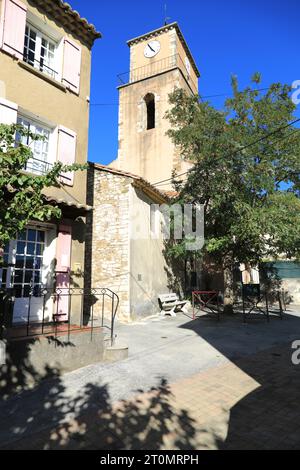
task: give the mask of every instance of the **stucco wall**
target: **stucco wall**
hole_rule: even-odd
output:
[[[87,99],[90,95],[91,50],[67,29],[51,19],[45,12],[40,11],[26,0],[22,0],[27,6],[29,12],[42,21],[46,28],[50,28],[60,37],[68,37],[80,45],[82,51],[81,60],[81,73],[79,96],[71,92],[59,83],[50,83],[43,74],[37,75],[21,61],[15,59],[0,50],[0,97],[16,103],[23,112],[27,112],[34,117],[38,118],[43,122],[50,124],[53,128],[61,125],[77,133],[76,162],[83,164],[87,162],[89,114],[89,104]],[[73,228],[71,266],[72,286],[77,287],[83,286],[84,253],[84,229],[85,223],[83,217],[71,222]],[[74,173],[74,185],[61,188],[48,188],[46,193],[60,199],[69,200],[75,202],[86,203],[86,171],[80,171]]]
[[[163,253],[164,246],[161,234],[161,227],[159,219],[157,226],[160,239],[150,238],[150,204],[156,204],[141,190],[133,186],[134,180],[129,177],[100,170],[90,165],[88,176],[88,202],[93,203],[94,211],[88,217],[87,224],[85,285],[92,288],[106,287],[118,294],[120,301],[118,316],[119,320],[126,322],[159,312],[157,298],[159,294],[168,292],[168,284],[165,260]]]
[[[157,214],[157,239],[151,234],[150,225],[150,205],[155,203],[140,190],[131,186],[130,193],[130,200],[131,222],[136,228],[140,228],[140,236],[137,232],[135,237],[131,237],[130,244],[130,304],[131,318],[136,319],[158,313],[159,309],[158,302],[158,296],[169,292],[165,259],[163,254],[164,248],[164,244],[162,239],[161,222],[159,211]]]
[[[194,93],[197,94],[198,92],[198,78],[190,60],[189,59],[190,65],[190,71],[188,75],[185,62],[185,59],[187,56],[181,41],[176,33],[176,50],[180,58],[179,65],[184,74],[188,80],[191,87]]]
[[[28,6],[28,10],[43,21],[47,26],[56,31],[61,37],[68,36],[82,47],[80,91],[79,97],[66,89],[59,88],[21,66],[19,61],[14,59],[9,55],[0,51],[0,83],[3,82],[0,88],[0,96],[18,104],[23,109],[55,125],[62,125],[76,132],[77,136],[77,142],[76,163],[83,163],[87,161],[89,110],[87,99],[90,95],[90,82],[91,52],[88,47],[46,15],[31,5],[25,0],[21,0]],[[86,172],[76,172],[74,180],[74,186],[66,189],[82,203],[85,203],[85,194],[82,190],[86,183]]]
[[[169,121],[165,119],[165,115],[170,106],[168,100],[169,94],[173,92],[175,87],[182,88],[190,94],[190,90],[180,71],[177,69],[119,88],[119,147],[117,164],[119,168],[136,174],[154,183],[171,177],[173,169],[179,172],[186,170],[186,163],[182,161],[176,149],[166,133],[170,127]],[[155,129],[146,130],[146,116],[144,98],[147,93],[153,93],[155,97]],[[172,189],[172,183],[168,182],[159,189]]]
[[[135,69],[139,67],[147,66],[152,63],[169,57],[176,53],[176,48],[171,48],[170,36],[170,32],[163,32],[156,37],[151,39],[146,39],[130,46],[130,70]],[[145,58],[144,51],[145,47],[150,40],[159,40],[161,47],[159,53],[155,57],[151,58]]]
[[[160,67],[163,68],[171,64],[171,58],[177,54],[179,58],[176,62],[183,72],[187,77],[187,72],[185,64],[185,59],[187,55],[180,39],[174,26],[173,28],[167,31],[162,31],[152,38],[151,39],[147,38],[136,43],[130,44],[130,71],[135,70],[137,71],[133,73],[131,79],[135,76],[138,76],[140,72],[142,73],[146,71],[148,76],[152,73],[156,74]],[[146,45],[152,40],[156,40],[160,42],[160,52],[152,58],[145,57],[144,52]],[[191,81],[191,86],[194,93],[198,93],[198,79],[191,63],[190,73]],[[136,70],[143,67],[147,69],[145,70]]]

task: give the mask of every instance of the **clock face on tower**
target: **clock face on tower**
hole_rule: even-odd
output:
[[[144,50],[144,56],[147,58],[151,58],[155,56],[159,53],[161,46],[159,41],[157,40],[153,40],[149,42],[148,42]]]

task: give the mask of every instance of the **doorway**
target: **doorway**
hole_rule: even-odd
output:
[[[39,228],[29,227],[19,234],[16,240],[13,240],[7,243],[4,249],[4,262],[3,267],[0,272],[1,287],[13,290],[15,298],[13,314],[13,323],[18,324],[30,322],[39,322],[43,320],[43,299],[41,292],[44,285],[43,282],[48,273],[46,272],[48,268],[45,263],[45,255],[48,244],[47,230]]]

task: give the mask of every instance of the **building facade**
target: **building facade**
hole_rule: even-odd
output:
[[[108,287],[119,296],[119,302],[118,318],[122,321],[128,322],[158,313],[158,296],[169,291],[169,270],[164,255],[164,245],[163,232],[161,226],[163,222],[159,206],[169,202],[165,195],[139,176],[98,164],[90,164],[88,175],[88,203],[95,209],[88,215],[87,222],[86,279],[86,286]],[[95,314],[101,316],[96,304]]]
[[[169,204],[173,195],[171,179],[174,170],[180,173],[190,168],[191,164],[182,160],[166,133],[170,126],[164,115],[170,107],[169,96],[176,88],[181,88],[190,94],[197,95],[199,73],[193,58],[177,23],[173,23],[128,41],[130,49],[130,71],[125,78],[120,77],[124,82],[119,88],[119,143],[118,158],[107,167],[91,163],[88,174],[88,205],[93,206],[94,210],[88,217],[86,268],[86,287],[97,286],[108,287],[118,294],[120,301],[119,318],[124,321],[133,321],[159,312],[158,296],[174,290],[174,275],[172,267],[167,263],[162,227],[164,219],[157,205]],[[158,188],[152,184],[165,179],[169,180]],[[180,272],[180,282],[185,273]]]
[[[57,0],[0,0],[0,124],[19,123],[32,132],[42,135],[44,140],[31,145],[33,155],[23,170],[35,174],[42,174],[48,171],[55,162],[85,164],[87,160],[89,113],[91,51],[94,41],[102,35],[67,4]],[[86,171],[78,171],[60,175],[60,188],[50,188],[45,193],[45,201],[58,205],[62,210],[62,220],[45,224],[32,221],[25,231],[5,247],[4,258],[0,287],[14,290],[15,296],[13,320],[16,324],[28,321],[29,299],[32,292],[39,292],[40,287],[53,288],[83,287],[85,241],[85,217],[91,208],[86,205]],[[69,301],[66,297],[53,306],[49,300],[46,313],[51,319],[55,313],[57,321],[68,320]],[[30,321],[40,321],[44,314],[41,299],[37,293],[32,300],[30,307]]]
[[[170,126],[165,114],[170,107],[168,96],[177,88],[181,88],[189,94],[197,94],[199,72],[187,44],[177,23],[172,23],[133,39],[127,42],[130,49],[130,73],[119,78],[124,82],[119,88],[119,144],[118,157],[112,166],[141,176],[153,184],[166,180],[165,184],[160,185],[160,189],[172,189],[171,177],[174,170],[178,173],[184,172],[191,167],[190,163],[182,159],[170,139],[166,134]]]

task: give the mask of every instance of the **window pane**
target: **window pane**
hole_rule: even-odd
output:
[[[37,241],[40,242],[44,242],[45,240],[45,233],[42,231],[37,231]]]
[[[41,272],[39,271],[35,271],[34,276],[34,283],[36,284],[40,284],[41,282]]]
[[[25,229],[23,232],[19,233],[17,238],[19,239],[17,240],[26,240],[27,232]]]
[[[39,285],[35,285],[33,289],[33,296],[36,297],[41,297],[42,294],[41,290],[41,286]]]
[[[34,66],[35,60],[35,55],[33,51],[29,50],[27,52],[27,61],[30,65]]]
[[[18,132],[17,131],[16,137],[16,141],[21,143],[25,145],[28,145],[29,141],[29,135],[25,133],[25,135],[22,135]],[[25,128],[24,130],[29,132],[30,128],[30,126],[29,122],[18,116],[17,123]],[[25,232],[26,234],[26,231]]]
[[[54,60],[55,46],[54,44],[44,37],[42,39],[40,55],[41,59],[40,64],[40,70],[49,75],[53,78],[55,78],[54,64]]]
[[[44,245],[42,244],[37,244],[36,247],[36,256],[42,256],[43,254],[44,249]]]
[[[18,242],[17,245],[17,254],[21,255],[25,253],[25,242]]]
[[[33,269],[34,267],[34,257],[27,257],[26,260],[26,268],[29,269]]]
[[[34,263],[34,268],[37,269],[41,269],[42,259],[40,258],[35,258]]]
[[[25,33],[24,48],[24,60],[28,63],[33,66],[35,65],[35,57],[36,41],[37,35],[35,31],[28,25],[26,25]]]
[[[16,257],[16,262],[15,264],[16,268],[23,269],[24,265],[24,256],[18,255]]]
[[[23,281],[23,270],[16,269],[14,275],[14,283],[17,284],[21,284]]]
[[[27,246],[27,255],[34,255],[35,249],[35,244],[33,243],[28,243]]]
[[[28,241],[30,241],[34,242],[36,239],[36,230],[28,230]]]
[[[28,284],[31,284],[29,283],[33,282],[33,271],[30,271],[26,270],[25,273],[25,280],[24,282]]]
[[[34,32],[31,28],[30,33],[30,38],[32,38],[35,42],[36,38],[36,35],[35,30]]]
[[[29,51],[33,53],[34,53],[35,47],[35,41],[31,39],[29,41]]]

